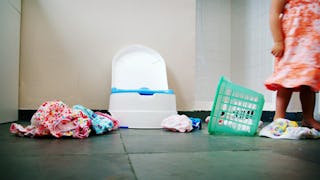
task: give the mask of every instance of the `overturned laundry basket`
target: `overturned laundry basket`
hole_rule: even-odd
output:
[[[161,124],[162,120],[171,115],[177,114],[176,105],[176,98],[173,90],[169,89],[167,80],[166,67],[164,60],[156,51],[141,45],[131,45],[117,52],[112,61],[112,86],[109,104],[109,111],[113,117],[119,120],[120,127],[131,128],[161,128]]]
[[[252,136],[256,133],[261,116],[264,104],[264,96],[261,94],[252,90],[233,83],[229,80],[223,76],[222,76],[217,87],[216,93],[213,104],[209,122],[208,127],[208,132],[211,134],[220,134],[241,135],[245,135]]]

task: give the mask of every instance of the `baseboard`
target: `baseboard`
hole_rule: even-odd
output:
[[[21,121],[30,121],[33,115],[36,111],[37,110],[19,110],[18,113],[18,120]]]
[[[178,111],[178,114],[184,114],[188,116],[189,117],[193,117],[202,119],[204,121],[207,116],[210,116],[211,111]],[[36,111],[37,110],[19,110],[19,117],[18,115],[19,120],[24,121],[30,121],[33,115]],[[291,120],[300,121],[302,120],[302,113],[300,112],[288,112],[286,116],[286,118]],[[270,122],[273,120],[274,112],[275,111],[263,111],[262,115],[261,120],[265,122]],[[108,110],[92,110],[94,111],[98,111],[106,113],[109,113]]]

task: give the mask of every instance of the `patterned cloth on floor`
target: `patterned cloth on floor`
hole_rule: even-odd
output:
[[[280,118],[275,120],[260,130],[259,135],[260,136],[267,137],[275,139],[304,139],[308,138],[311,139],[315,139],[320,138],[320,132],[313,128],[312,129],[305,127],[299,127],[296,121],[291,121],[286,119]]]
[[[192,121],[192,125],[193,129],[199,129],[199,131],[202,127],[201,126],[201,119],[199,118],[190,117],[188,118]]]
[[[79,110],[83,112],[91,119],[92,123],[92,128],[96,133],[97,134],[102,134],[109,131],[117,129],[117,126],[114,126],[114,124],[117,125],[119,124],[115,119],[111,118],[106,114],[99,112],[98,114],[93,112],[93,111],[81,105],[76,105],[72,107],[75,110]]]
[[[48,101],[42,104],[36,112],[32,117],[31,121],[31,125],[24,127],[21,125],[16,123],[12,123],[10,127],[10,132],[17,135],[22,136],[38,137],[43,136],[49,136],[51,135],[57,138],[59,138],[63,136],[67,136],[75,138],[84,138],[88,137],[91,131],[91,127],[98,134],[102,134],[102,133],[117,129],[119,127],[114,125],[114,124],[118,125],[119,124],[116,120],[108,118],[108,116],[103,113],[98,112],[100,115],[94,114],[91,110],[79,105],[74,106],[74,108],[69,108],[66,104],[61,101],[56,100],[54,101]]]
[[[173,115],[168,117],[161,122],[161,126],[165,129],[170,131],[181,132],[189,132],[193,130],[194,129],[201,129],[201,119],[197,118],[190,118],[185,115]]]
[[[118,129],[120,125],[119,126],[119,121],[118,120],[113,118],[111,115],[97,111],[98,112],[95,112],[96,115],[101,116],[102,116],[109,119],[113,122],[113,126],[111,130],[117,130]]]

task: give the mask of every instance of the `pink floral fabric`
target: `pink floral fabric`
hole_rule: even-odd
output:
[[[165,129],[171,131],[184,133],[182,132],[191,132],[193,129],[192,125],[192,121],[185,115],[173,115],[166,118],[161,122],[161,126]]]
[[[91,131],[90,127],[91,125],[91,120],[82,111],[78,110],[74,110],[70,108],[65,104],[61,101],[54,100],[56,101],[48,101],[42,104],[37,111],[32,117],[31,121],[31,125],[24,127],[16,123],[12,123],[10,127],[10,132],[22,136],[30,136],[32,137],[47,136],[51,135],[55,137],[59,138],[63,136],[70,136],[74,138],[84,138],[88,137]]]
[[[291,88],[298,92],[301,85],[306,85],[311,87],[316,92],[320,90],[320,0],[287,0],[282,17],[282,28],[285,39],[285,51],[283,57],[276,59],[275,61],[273,74],[266,80],[265,85],[269,90],[278,90],[280,87]]]

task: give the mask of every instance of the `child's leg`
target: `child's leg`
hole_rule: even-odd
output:
[[[303,115],[303,120],[302,125],[312,127],[318,130],[320,130],[320,123],[315,120],[314,117],[315,99],[315,92],[313,92],[309,86],[301,86],[300,94],[300,98],[302,107]]]
[[[275,114],[274,119],[281,118],[285,118],[286,112],[287,107],[290,101],[292,93],[292,89],[284,88],[282,88],[277,91],[276,102],[276,110]]]

